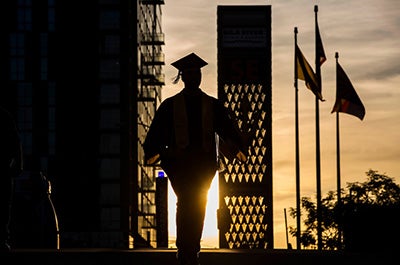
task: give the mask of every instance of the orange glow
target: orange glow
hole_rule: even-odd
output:
[[[202,248],[219,248],[218,238],[217,219],[216,213],[218,208],[219,201],[218,196],[218,172],[212,182],[208,195],[208,200],[206,214],[204,224],[203,235],[201,245]],[[176,218],[176,197],[169,182],[168,187],[168,221],[169,229],[169,248],[175,248],[176,228],[175,224]]]

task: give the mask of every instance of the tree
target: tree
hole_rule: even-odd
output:
[[[355,235],[350,232],[344,235],[343,243],[338,241],[339,229],[339,223],[348,228],[354,228],[353,222],[359,214],[372,209],[379,210],[384,208],[391,210],[393,207],[399,210],[400,204],[400,186],[394,182],[394,179],[384,174],[380,174],[376,171],[371,169],[366,172],[367,180],[361,183],[357,182],[347,184],[346,189],[341,189],[342,204],[340,208],[337,201],[337,192],[329,191],[326,197],[322,198],[321,203],[322,221],[322,249],[329,250],[336,250],[341,249],[344,243],[344,248],[354,248],[354,236],[360,236],[360,234]],[[305,230],[301,231],[300,242],[304,248],[312,249],[316,249],[317,245],[317,214],[316,203],[313,202],[310,197],[302,197],[301,204],[302,216],[305,216],[304,220]],[[289,231],[292,236],[297,236],[297,228],[293,227],[289,227]],[[289,208],[290,217],[296,218],[296,208]],[[368,231],[363,231],[364,235]],[[349,229],[346,231],[353,231]]]

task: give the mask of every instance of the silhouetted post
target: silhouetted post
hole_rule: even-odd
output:
[[[159,170],[156,179],[156,207],[157,211],[156,212],[157,242],[157,248],[163,247],[168,248],[168,179],[163,170]]]
[[[296,219],[297,223],[296,240],[296,248],[301,249],[300,237],[301,235],[301,218],[300,195],[300,176],[299,163],[300,165],[299,158],[299,124],[298,119],[299,121],[298,112],[298,80],[297,57],[297,35],[298,31],[296,26],[294,29],[295,48],[294,65],[294,70],[295,102],[295,140],[296,150],[295,154],[296,166]]]
[[[318,250],[322,250],[322,231],[321,220],[322,216],[321,207],[321,185],[320,162],[320,145],[319,122],[319,100],[317,96],[315,98],[315,108],[316,142],[316,168],[317,202],[317,230],[318,246]],[[317,20],[318,6],[316,5],[314,6],[315,18],[315,32],[316,36],[315,39],[316,43],[315,48],[316,55],[315,56],[316,71],[318,86],[322,92],[320,64],[320,60],[318,51],[317,47]]]
[[[338,249],[340,250],[342,246],[342,212],[341,191],[341,180],[340,153],[339,122],[339,111],[337,111],[336,114],[336,141],[337,169],[337,194],[338,220]],[[335,53],[336,63],[336,72],[337,70],[338,59],[339,57],[338,52]]]
[[[288,232],[287,221],[286,208],[284,208],[284,212],[285,224],[286,237],[287,249],[292,249],[292,247],[290,243],[289,244],[288,236]]]

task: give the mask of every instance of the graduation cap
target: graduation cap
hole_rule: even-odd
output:
[[[186,70],[187,69],[199,69],[203,67],[208,64],[207,62],[202,59],[194,53],[192,53],[170,64],[173,66],[178,69],[178,74],[174,79],[173,83],[177,83],[179,81],[182,71]]]

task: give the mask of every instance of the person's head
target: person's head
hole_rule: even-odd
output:
[[[182,71],[181,74],[182,81],[184,82],[186,88],[197,88],[200,86],[202,74],[201,73],[201,69],[199,68],[189,68]]]
[[[178,82],[181,77],[185,85],[185,88],[198,88],[201,82],[202,75],[201,72],[201,68],[208,64],[196,54],[192,53],[171,64],[178,69],[178,75],[174,82]]]

